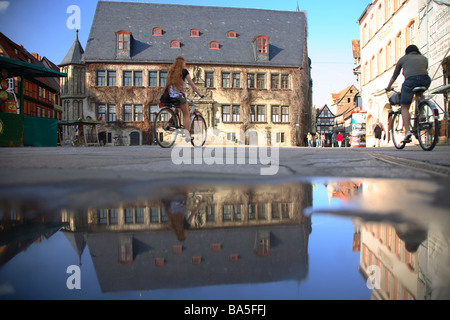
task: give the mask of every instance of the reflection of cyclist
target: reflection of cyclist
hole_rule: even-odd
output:
[[[406,48],[405,55],[398,61],[392,77],[386,90],[390,91],[393,84],[399,75],[401,70],[403,69],[403,74],[405,78],[401,91],[401,110],[404,129],[406,133],[403,142],[410,142],[411,136],[410,127],[409,129],[410,118],[409,109],[413,99],[414,94],[412,90],[416,87],[424,87],[428,88],[431,84],[431,80],[428,74],[428,59],[420,53],[419,49],[415,45],[411,45]]]
[[[193,207],[190,207],[187,202],[188,202],[188,192],[183,190],[184,191],[179,192],[169,199],[163,199],[162,202],[168,217],[168,225],[170,229],[174,232],[176,236],[179,241],[184,241],[186,238],[186,230],[190,229],[193,223],[194,218],[198,212],[199,204]]]
[[[192,88],[200,97],[204,97],[196,86],[192,80],[186,67],[185,59],[182,57],[178,57],[172,65],[168,71],[166,89],[164,90],[168,90],[170,98],[180,99],[180,107],[183,113],[184,117],[184,126],[186,130],[186,138],[189,139],[190,117],[189,110],[184,90],[184,81],[186,80]]]

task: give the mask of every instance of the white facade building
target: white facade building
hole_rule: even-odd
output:
[[[450,40],[449,29],[449,5],[441,1],[423,0],[374,0],[365,10],[358,21],[360,26],[361,66],[360,85],[364,108],[367,112],[367,146],[373,145],[373,138],[372,125],[378,118],[386,128],[388,128],[390,107],[385,89],[391,78],[398,59],[404,55],[407,46],[414,44],[420,48],[422,53],[429,58],[430,67],[429,71],[430,77],[434,77],[431,89],[443,84],[444,79],[442,70],[436,72],[439,68],[443,59],[448,56],[448,51]],[[402,75],[398,77],[393,87],[399,91],[404,80]],[[383,144],[392,144],[389,133]],[[440,103],[443,108],[444,102],[442,97]]]

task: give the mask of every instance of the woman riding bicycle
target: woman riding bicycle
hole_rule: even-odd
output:
[[[184,119],[184,127],[186,130],[186,140],[190,140],[190,134],[188,129],[190,128],[190,116],[189,109],[186,98],[184,90],[184,81],[187,80],[189,84],[196,93],[202,98],[204,97],[198,89],[192,80],[186,67],[185,59],[182,57],[178,57],[172,65],[169,70],[167,78],[167,82],[165,90],[168,90],[170,98],[179,99],[180,103],[180,107],[183,113]]]
[[[431,83],[431,79],[428,74],[428,59],[420,53],[419,49],[415,45],[411,45],[406,48],[404,56],[398,61],[391,79],[386,90],[390,91],[393,84],[396,80],[400,73],[401,69],[403,69],[403,74],[405,78],[401,91],[401,109],[404,131],[406,133],[403,142],[405,143],[411,141],[411,134],[409,126],[410,122],[410,118],[409,109],[414,96],[413,89],[417,87],[425,87],[428,89]]]

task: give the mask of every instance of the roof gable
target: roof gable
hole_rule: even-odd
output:
[[[316,118],[334,118],[335,116],[331,111],[327,105],[325,105],[321,108],[320,108],[316,116]]]
[[[301,66],[305,48],[306,34],[306,18],[303,12],[274,11],[270,10],[208,7],[143,3],[109,2],[99,1],[94,18],[84,56],[85,62],[118,62],[123,61],[116,54],[115,32],[125,30],[131,33],[133,37],[130,58],[126,61],[135,62],[171,63],[176,57],[182,55],[190,63],[229,64],[284,66]],[[252,40],[259,35],[270,37],[269,48],[269,59],[265,61],[256,61]],[[181,47],[177,50],[170,49],[170,43],[174,40],[180,41]],[[219,50],[210,50],[210,44],[213,40],[221,44]],[[163,34],[157,37],[152,34],[155,27],[163,29]],[[190,32],[193,28],[199,30],[200,36],[192,38]],[[231,30],[236,31],[237,37],[230,39],[227,34]]]

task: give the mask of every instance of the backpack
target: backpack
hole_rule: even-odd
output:
[[[160,98],[160,103],[162,104],[166,104],[170,102],[170,97],[168,88],[166,88],[164,92]]]

